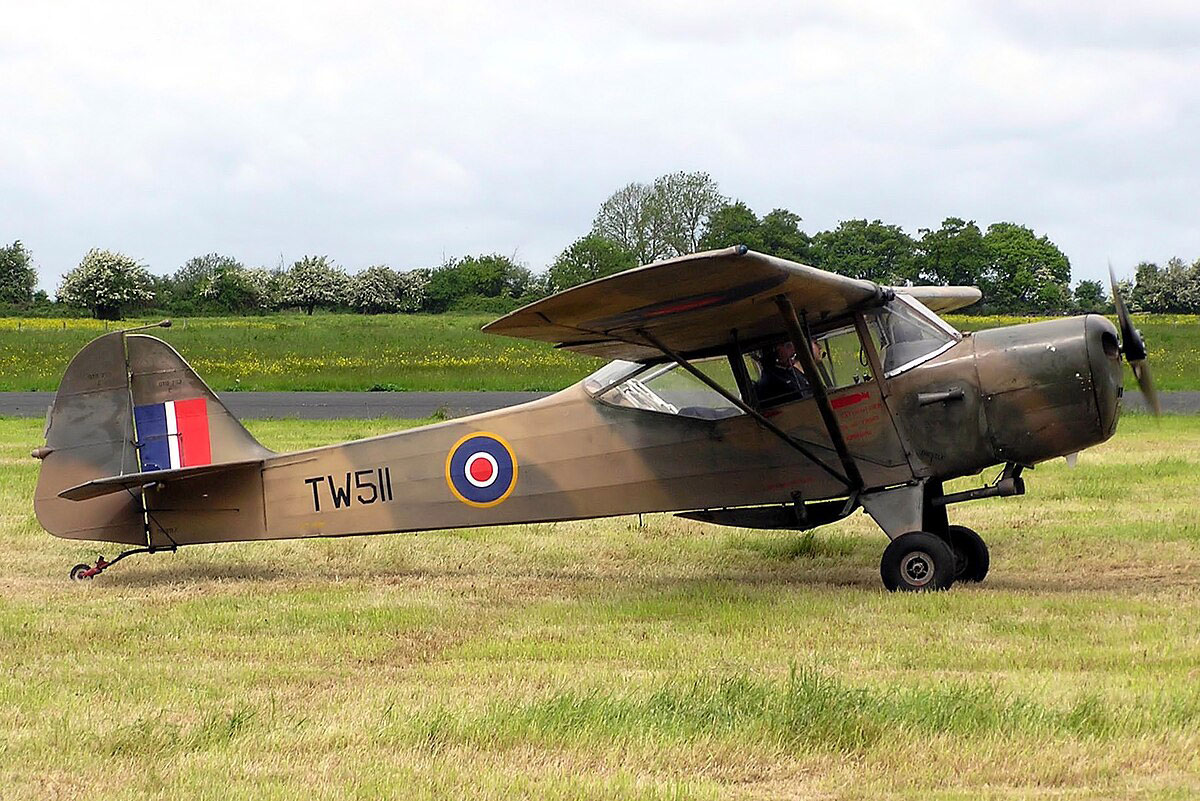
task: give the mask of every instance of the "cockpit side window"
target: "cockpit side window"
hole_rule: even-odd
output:
[[[824,385],[831,390],[866,382],[872,379],[870,363],[856,329],[852,327],[845,327],[828,332],[817,338],[816,342],[821,351],[822,359],[818,366],[821,371]]]
[[[795,349],[789,339],[780,343],[751,351],[746,365],[752,379],[758,406],[766,408],[810,397],[813,393],[811,378],[806,374],[799,360],[795,358]],[[861,346],[856,329],[851,325],[820,333],[813,341],[813,356],[822,385],[830,390],[871,380],[869,362]]]
[[[584,390],[609,405],[703,419],[721,419],[743,414],[736,405],[676,363],[653,365],[615,361],[584,380]],[[714,357],[690,362],[733,396],[757,408],[767,408],[812,397],[812,380],[803,370],[791,341],[781,336],[777,340],[759,341],[734,358],[740,359],[745,381],[741,391],[729,356]],[[960,336],[915,300],[902,296],[864,315],[866,327],[879,354],[885,378],[913,366],[941,352],[956,342]],[[826,324],[838,327],[818,331],[812,340],[813,354],[821,384],[832,391],[874,380],[869,359],[854,325],[843,321]]]
[[[671,363],[651,367],[636,372],[597,395],[598,399],[611,405],[702,419],[717,420],[742,414],[741,410],[724,397],[677,364]],[[740,396],[728,357],[721,356],[692,362],[694,366],[735,397]]]

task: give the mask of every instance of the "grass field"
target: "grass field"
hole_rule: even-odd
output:
[[[212,546],[129,560],[87,586],[65,581],[69,566],[97,551],[41,533],[30,508],[40,423],[0,419],[0,539],[6,556],[0,585],[0,798],[230,799],[353,798],[838,798],[973,799],[1194,798],[1200,790],[1200,418],[1130,418],[1113,441],[1083,454],[1072,471],[1060,460],[1028,474],[1028,496],[955,506],[954,518],[983,532],[993,548],[992,575],[985,584],[934,595],[887,595],[876,572],[884,538],[860,515],[810,536],[719,529],[666,516],[356,539]],[[284,449],[376,433],[393,423],[250,423],[263,442]]]
[[[478,329],[492,318],[478,315],[328,315],[291,315],[239,318],[199,318],[176,321],[171,329],[154,329],[151,333],[170,342],[215,390],[554,390],[574,383],[604,362],[531,342],[485,335]],[[88,341],[106,330],[104,322],[87,320],[19,320],[0,318],[0,391],[54,390],[71,356]]]
[[[174,345],[216,391],[255,390],[557,390],[579,380],[603,362],[536,343],[481,334],[479,328],[491,319],[481,315],[363,315],[283,315],[243,318],[199,318],[176,321],[175,327],[153,331]],[[0,318],[0,391],[54,390],[72,354],[106,328],[100,321]],[[1200,318],[1193,316],[1139,316],[1136,321],[1148,340],[1152,368],[1162,390],[1200,389]],[[1026,322],[1028,318],[950,316],[951,323],[964,330]]]

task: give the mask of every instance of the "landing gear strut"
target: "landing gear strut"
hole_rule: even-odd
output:
[[[69,576],[72,581],[88,581],[100,574],[126,557],[143,553],[152,553],[165,550],[170,551],[176,550],[172,547],[162,548],[143,547],[124,551],[111,561],[107,561],[101,554],[94,566],[84,563],[77,564],[69,571]]]
[[[995,482],[982,488],[949,494],[943,494],[941,481],[930,480],[865,493],[860,496],[862,506],[892,540],[884,552],[880,567],[883,582],[890,591],[919,591],[947,589],[957,581],[977,583],[988,575],[990,560],[987,545],[976,532],[964,526],[949,524],[946,508],[949,504],[986,497],[1024,494],[1024,483],[1020,477],[1023,466],[1009,463]]]

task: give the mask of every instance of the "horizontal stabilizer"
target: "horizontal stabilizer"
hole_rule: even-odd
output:
[[[92,480],[66,489],[58,493],[59,497],[74,501],[86,500],[118,492],[140,488],[150,485],[196,478],[226,471],[230,469],[262,464],[261,458],[200,466],[142,472],[111,476]]]

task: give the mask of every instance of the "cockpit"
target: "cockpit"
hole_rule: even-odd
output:
[[[584,380],[584,389],[606,405],[702,419],[716,420],[743,414],[739,407],[676,362],[643,363],[614,360]],[[689,360],[691,365],[729,393],[754,409],[767,409],[811,397],[813,377],[806,375],[790,341],[782,336],[731,347],[727,353]],[[962,336],[917,300],[898,293],[893,300],[864,314],[866,328],[876,349],[884,378],[889,378],[935,357],[959,341]],[[844,318],[812,330],[813,362],[823,386],[830,391],[874,380],[871,363],[853,320]]]

